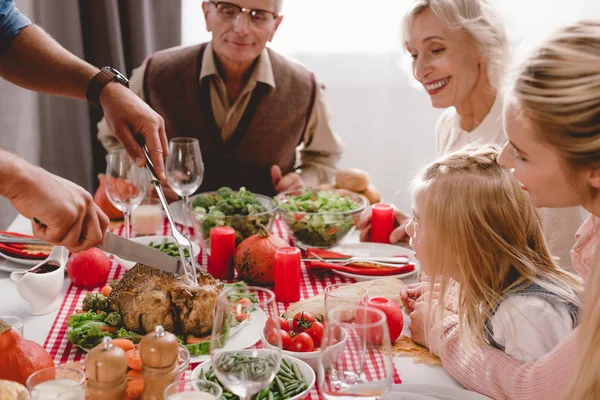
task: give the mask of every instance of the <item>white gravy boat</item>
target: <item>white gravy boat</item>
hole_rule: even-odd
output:
[[[33,315],[42,315],[50,313],[56,310],[59,306],[58,296],[61,291],[63,285],[65,272],[65,266],[70,252],[65,247],[59,246],[54,246],[50,255],[46,260],[26,271],[16,271],[11,273],[10,277],[12,281],[16,283],[18,292],[23,299],[29,303],[29,307],[28,312]]]

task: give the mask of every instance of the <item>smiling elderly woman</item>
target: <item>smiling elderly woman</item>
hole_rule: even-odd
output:
[[[437,153],[438,157],[472,142],[503,145],[506,141],[501,114],[503,102],[498,90],[502,83],[508,56],[508,41],[501,18],[486,0],[416,0],[405,16],[403,26],[405,46],[412,58],[414,77],[421,83],[429,95],[434,108],[447,108],[437,121],[436,130]],[[580,207],[558,209],[542,209],[542,221],[546,240],[552,255],[560,259],[559,264],[564,268],[571,270],[569,251],[575,241],[575,233],[584,220],[584,213]]]

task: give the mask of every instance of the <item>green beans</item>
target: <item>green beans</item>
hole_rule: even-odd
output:
[[[176,243],[171,242],[165,237],[160,244],[155,244],[151,241],[148,246],[153,248],[175,258],[179,258],[180,254],[179,252],[179,248]],[[188,249],[184,249],[185,257],[189,257],[189,253]]]
[[[279,370],[272,382],[251,398],[254,400],[284,400],[289,399],[305,391],[308,387],[296,364],[287,360],[282,358]],[[221,360],[221,368],[225,366],[237,369],[240,368],[249,373],[252,366],[247,364],[245,358],[242,354],[234,353],[229,353],[231,354]],[[211,366],[207,371],[201,370],[199,378],[208,380],[218,384],[223,388],[223,394],[222,399],[231,400],[237,400],[240,398],[232,393],[217,379]],[[254,369],[262,370],[261,366],[258,368],[254,367]],[[244,365],[244,367],[239,366]]]

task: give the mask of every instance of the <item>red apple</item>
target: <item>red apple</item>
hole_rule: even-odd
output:
[[[110,270],[110,261],[104,252],[97,248],[92,248],[85,251],[72,254],[68,260],[67,265],[67,273],[74,285],[84,288],[94,288],[106,284]]]

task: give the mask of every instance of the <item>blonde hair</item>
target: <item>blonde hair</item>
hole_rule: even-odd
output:
[[[427,273],[431,275],[431,291],[435,283],[439,285],[439,301],[447,302],[446,289],[452,285],[454,280],[459,283],[456,308],[461,322],[461,335],[480,344],[485,340],[485,321],[493,315],[495,309],[508,295],[532,284],[537,284],[569,302],[579,305],[582,286],[578,278],[558,267],[551,258],[544,239],[537,210],[530,204],[527,194],[522,190],[510,171],[498,165],[496,159],[499,153],[499,147],[494,145],[481,146],[469,145],[461,150],[448,154],[430,165],[414,183],[414,197],[418,212],[423,220],[421,230],[426,231],[428,243],[435,243],[435,248],[429,255]]]
[[[593,265],[592,270],[587,282],[582,323],[579,334],[578,346],[580,350],[577,357],[577,363],[574,369],[573,378],[568,398],[571,399],[596,399],[600,390],[600,376],[598,372],[600,369],[600,358],[598,354],[597,348],[600,338],[600,251],[596,251],[595,259]]]
[[[600,166],[600,22],[589,20],[570,25],[561,29],[549,40],[540,45],[520,66],[508,94],[507,101],[515,103],[516,107],[528,121],[532,122],[542,140],[552,145],[563,157],[571,168],[590,167],[595,168]]]
[[[414,18],[426,9],[430,9],[438,18],[451,28],[463,30],[474,39],[480,52],[485,59],[489,81],[493,88],[498,88],[503,77],[508,57],[508,41],[504,25],[500,16],[485,0],[415,0],[407,12],[403,21],[403,34],[406,38],[409,24]]]

